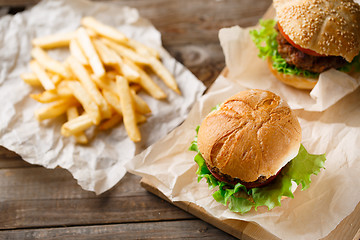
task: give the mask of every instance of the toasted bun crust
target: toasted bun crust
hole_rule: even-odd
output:
[[[200,126],[198,134],[198,148],[208,166],[218,168],[222,173],[247,182],[252,182],[257,180],[261,176],[268,178],[275,174],[293,158],[297,155],[300,146],[301,136],[301,130],[300,125],[295,115],[286,102],[272,92],[261,90],[247,90],[239,93],[233,96],[223,103],[218,110],[212,111],[203,121]]]
[[[279,80],[284,83],[290,86],[300,89],[311,90],[316,84],[318,80],[319,79],[308,78],[296,75],[293,75],[281,73],[272,67],[272,62],[270,58],[268,58],[267,63],[268,61],[268,66],[273,75]]]
[[[296,44],[303,48],[309,49],[323,55],[340,56],[351,62],[354,57],[359,54],[360,48],[360,6],[352,0],[294,0],[290,1],[278,0],[274,0],[274,4],[279,23],[286,35]]]

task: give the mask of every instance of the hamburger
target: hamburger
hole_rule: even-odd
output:
[[[319,173],[320,169],[324,167],[325,155],[310,155],[301,144],[301,129],[298,119],[287,103],[274,93],[267,91],[253,89],[236,94],[228,99],[208,114],[197,129],[197,135],[190,148],[198,153],[194,158],[199,167],[197,171],[199,181],[205,177],[210,188],[218,188],[213,195],[214,199],[226,206],[233,212],[245,213],[260,206],[266,206],[269,210],[276,206],[280,206],[282,197],[293,197],[294,186],[302,184],[302,189],[307,189],[311,183],[310,176]]]
[[[291,86],[301,89],[312,89],[317,82],[320,73],[332,68],[349,73],[360,71],[359,53],[360,49],[360,6],[352,0],[294,0],[290,1],[278,0],[273,0],[276,13],[276,20],[260,20],[261,30],[252,30],[250,34],[257,47],[260,51],[259,56],[268,60],[268,66],[277,79]]]

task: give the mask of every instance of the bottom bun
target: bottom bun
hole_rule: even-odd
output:
[[[302,76],[286,74],[278,72],[277,70],[273,68],[271,59],[269,57],[268,60],[268,66],[273,75],[279,80],[284,83],[290,86],[300,89],[304,89],[311,90],[316,84],[318,80],[319,79],[315,79],[303,77]]]

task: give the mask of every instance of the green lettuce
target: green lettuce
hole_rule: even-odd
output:
[[[317,175],[324,166],[325,160],[325,154],[317,155],[309,154],[306,150],[303,145],[301,145],[297,156],[293,159],[284,167],[276,178],[269,184],[264,187],[248,189],[243,185],[239,183],[233,185],[217,180],[211,173],[207,167],[203,158],[198,150],[197,141],[198,126],[196,129],[196,135],[190,146],[189,150],[198,152],[194,159],[198,166],[197,174],[198,176],[198,183],[201,179],[205,178],[208,184],[209,190],[218,187],[218,190],[213,195],[214,199],[218,202],[228,207],[230,211],[237,212],[242,214],[250,211],[254,206],[255,210],[260,206],[265,206],[270,210],[277,206],[281,206],[281,198],[284,196],[292,198],[294,197],[291,190],[292,182],[294,182],[302,186],[302,190],[306,189],[310,186],[311,180],[311,175]]]
[[[317,78],[320,74],[309,71],[300,69],[294,66],[287,63],[285,59],[282,58],[277,49],[278,45],[276,38],[278,34],[274,27],[276,23],[276,21],[272,19],[268,20],[260,20],[260,24],[261,28],[257,30],[251,30],[250,33],[252,39],[256,46],[260,50],[258,56],[263,59],[270,57],[272,61],[272,65],[274,69],[281,73],[293,75],[298,75],[310,78]],[[352,62],[337,70],[345,72],[355,71],[358,72],[360,71],[360,67],[359,56],[356,56]]]

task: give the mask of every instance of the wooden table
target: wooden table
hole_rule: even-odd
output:
[[[233,239],[233,237],[185,212],[163,200],[149,193],[139,185],[140,177],[128,174],[112,189],[98,196],[93,193],[81,189],[68,171],[63,169],[46,169],[40,166],[31,165],[23,161],[20,157],[0,146],[0,239],[136,239],[152,238],[157,239],[201,238],[212,239]],[[164,46],[174,57],[188,68],[208,87],[216,78],[224,67],[224,59],[218,39],[218,29],[234,25],[247,26],[254,25],[270,5],[272,0],[187,0],[181,1],[171,0],[125,0],[118,3],[138,8],[142,16],[149,19],[162,34]],[[23,6],[30,6],[38,2],[34,0],[22,1],[18,0],[10,1],[0,0],[0,6],[11,5],[10,12],[16,12],[21,10]]]

